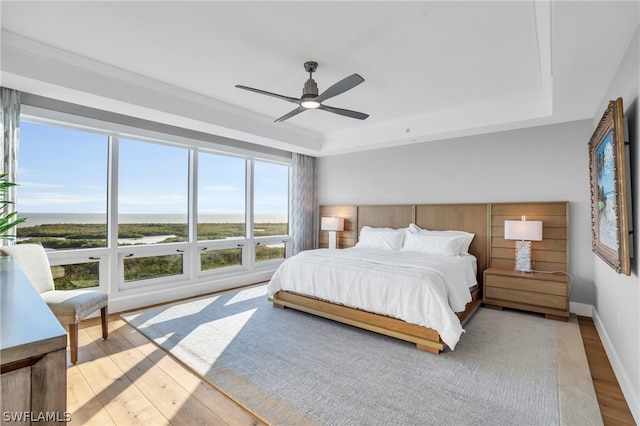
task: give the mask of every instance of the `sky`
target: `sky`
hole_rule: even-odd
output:
[[[18,211],[37,213],[105,213],[107,200],[108,139],[106,135],[22,121],[20,129],[20,140],[18,164]],[[186,214],[188,203],[188,149],[173,146],[122,139],[120,145],[118,212],[126,213]],[[216,214],[243,214],[245,207],[244,183],[245,171],[245,159],[204,152],[199,157],[199,213]],[[288,167],[264,162],[255,162],[255,214],[287,214]]]

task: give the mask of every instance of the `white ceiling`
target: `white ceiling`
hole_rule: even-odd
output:
[[[270,146],[318,156],[595,117],[605,91],[640,22],[638,1],[520,1],[408,1],[374,1],[196,2],[142,1],[114,2],[2,1],[2,86]],[[364,122],[318,110],[306,111],[281,124],[272,121],[296,107],[284,101],[235,88],[236,83],[299,98],[308,75],[302,65],[310,59],[320,63],[314,77],[321,92],[351,73],[359,73],[366,81],[349,91],[326,101],[327,105],[371,114]]]

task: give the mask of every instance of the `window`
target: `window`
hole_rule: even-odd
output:
[[[231,248],[208,250],[203,250],[200,256],[201,268],[202,271],[211,270],[234,266],[242,266],[242,248],[238,247],[236,248]]]
[[[263,236],[284,235],[288,235],[289,173],[289,167],[284,165],[257,161],[254,162],[254,236],[259,237]]]
[[[257,244],[255,252],[256,262],[263,262],[271,260],[282,259],[286,257],[285,242],[279,242],[281,243]]]
[[[198,223],[197,230],[198,240],[215,240],[240,237],[245,237],[246,233],[246,160],[241,158],[226,156],[203,152],[198,152]]]
[[[99,263],[96,261],[89,262],[51,266],[52,275],[54,280],[54,285],[56,290],[84,289],[99,286]]]
[[[253,233],[256,240],[254,262],[261,263],[277,259],[282,259],[286,257],[286,250],[285,243],[281,238],[275,239],[269,237],[288,235],[289,173],[289,167],[284,165],[259,161],[254,161],[254,224]]]
[[[99,288],[120,295],[143,295],[148,287],[176,290],[194,284],[210,283],[213,277],[268,271],[272,264],[285,258],[288,238],[289,165],[269,155],[268,160],[256,160],[251,153],[233,148],[227,153],[214,143],[113,124],[56,113],[51,116],[21,120],[20,160],[18,174],[17,211],[28,220],[17,229],[19,241],[42,243],[47,250],[57,289]],[[127,137],[120,136],[120,129],[125,129]],[[55,120],[66,120],[61,124],[52,124]]]
[[[20,217],[27,217],[26,221],[18,226],[17,235],[21,242],[41,243],[45,248],[58,250],[107,247],[107,179],[109,140],[107,136],[62,127],[21,121],[19,156],[17,209]]]
[[[119,246],[128,245],[155,244],[187,241],[188,229],[188,194],[189,162],[187,149],[165,145],[122,139],[119,144],[118,215],[118,242]]]
[[[145,280],[155,278],[160,278],[175,275],[179,275],[183,274],[183,258],[182,254],[172,254],[170,255],[149,256],[139,257],[126,257],[123,262],[124,268],[124,282],[127,283],[133,281]]]

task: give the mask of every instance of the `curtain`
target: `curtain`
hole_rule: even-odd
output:
[[[292,162],[292,209],[291,226],[293,238],[292,245],[293,245],[292,254],[296,254],[301,251],[315,248],[317,237],[316,164],[316,158],[301,154],[293,153]]]
[[[2,124],[3,142],[0,148],[0,157],[3,161],[0,165],[0,174],[7,174],[6,180],[10,182],[16,182],[17,160],[18,152],[19,130],[20,102],[20,92],[12,89],[1,87],[0,92],[2,107]],[[7,201],[16,202],[16,187],[7,188],[5,196]],[[15,211],[15,204],[7,204],[4,210],[3,214],[8,214]],[[0,239],[0,246],[12,244],[11,240]]]

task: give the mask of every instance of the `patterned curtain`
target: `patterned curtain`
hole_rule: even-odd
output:
[[[293,247],[292,254],[296,254],[301,251],[315,248],[317,236],[316,181],[316,158],[300,154],[293,153],[292,162],[292,211],[291,226],[293,237]]]
[[[2,124],[3,142],[0,148],[0,157],[3,161],[0,165],[0,174],[7,174],[7,181],[12,182],[16,182],[17,161],[18,152],[19,130],[20,102],[20,92],[12,89],[1,87],[0,92],[2,104]],[[10,187],[6,193],[6,200],[16,202],[16,187]],[[7,214],[15,211],[15,204],[7,204],[5,211]],[[0,246],[12,244],[11,240],[0,239]]]

